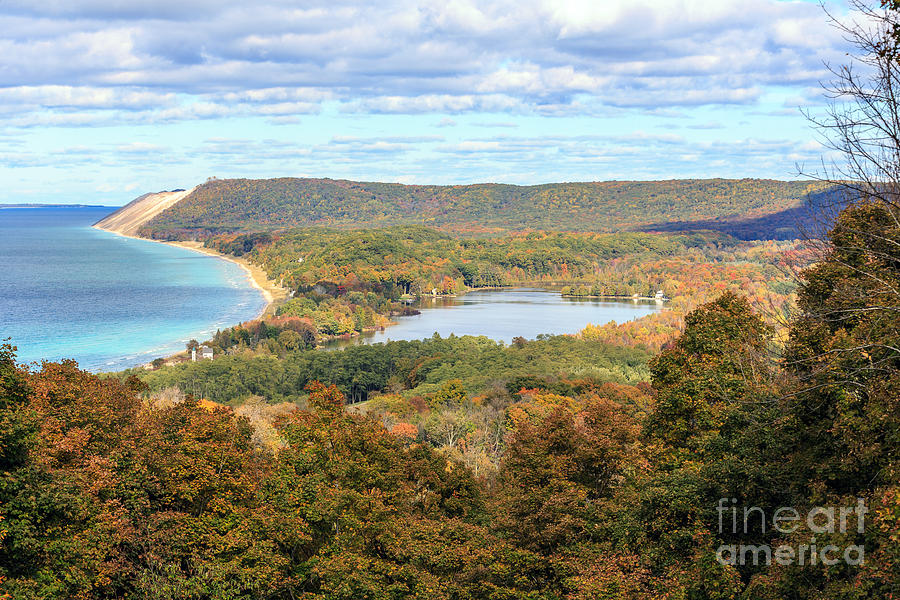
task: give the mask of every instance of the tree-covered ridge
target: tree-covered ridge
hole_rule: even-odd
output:
[[[682,229],[691,229],[691,222],[703,221],[705,230],[730,222],[745,223],[734,230],[746,238],[768,239],[781,227],[796,232],[796,208],[802,206],[808,194],[821,192],[827,188],[817,183],[750,179],[731,179],[560,183],[531,186],[484,184],[450,186],[410,185],[323,179],[280,178],[263,180],[211,180],[197,187],[189,196],[148,222],[140,233],[157,239],[196,238],[218,233],[265,231],[301,226],[374,227],[398,224],[419,224],[471,234],[503,230],[625,231],[661,227],[673,222],[683,223]],[[747,220],[768,217],[763,229],[746,225]],[[785,211],[790,215],[780,222],[776,215]],[[783,230],[777,237],[796,237]]]

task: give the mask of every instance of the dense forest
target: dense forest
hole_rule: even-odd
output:
[[[279,335],[261,339],[252,350],[247,347],[212,361],[190,362],[151,371],[136,369],[123,372],[121,376],[137,375],[155,393],[175,386],[182,392],[225,404],[238,405],[257,395],[271,402],[304,402],[306,385],[315,380],[334,383],[352,404],[382,393],[396,393],[408,398],[430,396],[451,381],[459,382],[471,394],[489,393],[493,388],[505,390],[510,384],[524,377],[537,376],[554,378],[565,373],[607,381],[636,384],[649,378],[647,364],[652,354],[644,348],[608,345],[569,336],[543,336],[537,340],[522,340],[509,346],[486,338],[469,336],[441,338],[437,336],[420,341],[393,341],[381,344],[351,346],[340,351],[284,350]],[[489,373],[482,367],[491,364]]]
[[[671,230],[674,222],[681,230],[716,229],[747,239],[790,239],[798,237],[798,226],[804,222],[806,203],[821,204],[834,196],[829,186],[815,183],[749,179],[732,179],[561,183],[527,186],[492,184],[438,186],[359,182],[342,180],[281,178],[264,180],[213,179],[197,187],[192,193],[145,224],[140,235],[158,239],[201,239],[214,234],[268,231],[294,227],[321,226],[336,228],[381,227],[400,224],[424,225],[470,235],[504,231],[541,230],[610,232],[648,230]]]
[[[342,230],[311,228],[266,233],[214,236],[206,240],[206,246],[227,254],[241,256],[262,267],[271,278],[292,291],[294,298],[278,309],[281,316],[302,318],[322,337],[346,335],[388,325],[392,316],[410,309],[406,303],[423,295],[456,295],[474,288],[531,285],[557,288],[572,296],[587,295],[631,297],[663,293],[679,316],[726,290],[739,290],[777,321],[791,302],[796,271],[810,260],[810,252],[797,242],[750,242],[711,232],[687,234],[529,232],[475,238],[454,235],[419,226],[400,226],[382,229]],[[218,344],[221,351],[236,345],[221,337]],[[643,341],[660,347],[661,339]]]
[[[302,598],[593,599],[882,598],[900,592],[897,395],[899,325],[890,291],[897,286],[896,227],[883,206],[859,202],[844,211],[825,247],[793,241],[742,240],[720,231],[660,232],[466,231],[413,224],[372,227],[245,227],[206,230],[206,247],[251,260],[292,293],[275,316],[230,327],[206,341],[218,358],[96,376],[68,362],[31,368],[16,365],[13,347],[0,350],[0,592],[11,598]],[[552,287],[569,296],[666,296],[666,310],[631,323],[589,324],[578,335],[516,338],[508,345],[477,336],[440,338],[322,350],[323,341],[389,325],[392,317],[415,309],[416,297],[526,284]],[[830,509],[865,520],[865,528],[822,532],[814,521],[784,532],[759,519],[729,529],[722,523],[748,509],[769,518],[788,507],[800,514]],[[774,560],[786,548],[808,559]],[[883,245],[854,239],[862,229]]]
[[[872,201],[844,210],[818,260],[802,272],[795,313],[781,338],[743,296],[727,291],[685,314],[683,331],[654,357],[636,347],[614,346],[591,335],[515,341],[509,348],[478,338],[453,338],[355,348],[333,353],[295,349],[282,356],[255,350],[198,365],[146,372],[147,384],[128,373],[106,378],[81,371],[71,362],[22,368],[9,345],[0,350],[0,589],[12,598],[75,598],[584,599],[603,598],[732,599],[893,598],[900,592],[900,402],[899,229],[891,208]],[[220,383],[270,397],[247,397],[235,408],[208,402]],[[269,379],[285,387],[256,389],[248,378],[266,367],[287,369]],[[237,368],[241,360],[255,363],[246,372]]]

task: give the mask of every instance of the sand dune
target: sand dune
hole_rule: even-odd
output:
[[[93,227],[128,237],[140,238],[137,230],[155,216],[187,196],[192,192],[193,188],[189,190],[156,193],[143,195],[96,223]],[[275,315],[275,308],[289,299],[289,290],[270,280],[264,270],[244,259],[225,255],[206,248],[200,242],[184,241],[163,242],[158,240],[150,240],[184,248],[225,259],[237,264],[244,269],[251,284],[262,292],[268,304],[259,317]]]
[[[139,197],[94,225],[97,228],[125,235],[136,236],[139,228],[155,216],[184,198],[190,194],[194,188],[187,190],[146,194]]]

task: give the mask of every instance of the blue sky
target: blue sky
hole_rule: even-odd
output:
[[[210,177],[310,176],[415,183],[502,182],[524,184],[561,181],[727,177],[796,178],[796,164],[816,165],[823,152],[799,108],[822,110],[819,81],[828,78],[823,62],[842,63],[846,49],[817,2],[764,0],[442,1],[369,3],[205,0],[2,0],[0,14],[0,202],[55,202],[123,204],[144,192],[192,186]],[[846,13],[842,5],[829,4],[838,17]]]

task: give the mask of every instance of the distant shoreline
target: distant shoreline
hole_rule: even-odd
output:
[[[601,295],[586,295],[564,294],[560,293],[562,297],[576,299],[611,299],[619,301],[631,300],[638,301],[654,301],[660,303],[668,302],[670,299],[667,297],[624,295],[613,295],[609,294]]]
[[[118,209],[119,207],[103,205],[75,204],[61,204],[21,203],[14,204],[0,204],[0,209],[29,209],[52,208],[74,208],[78,209],[91,208]]]

